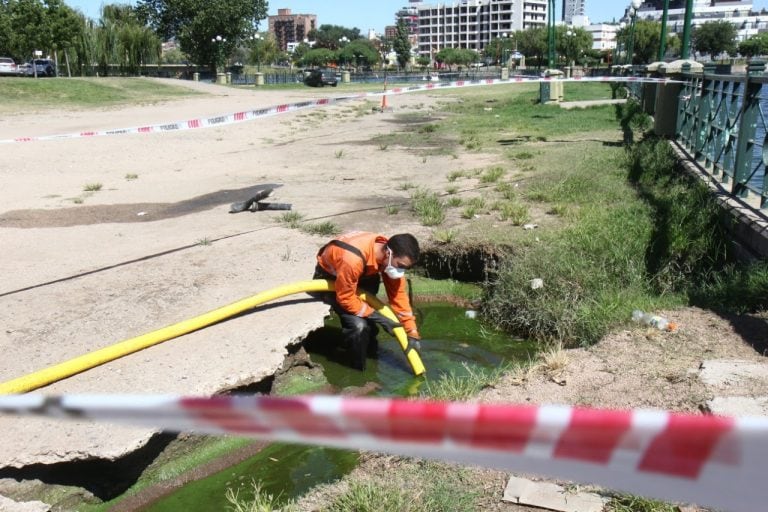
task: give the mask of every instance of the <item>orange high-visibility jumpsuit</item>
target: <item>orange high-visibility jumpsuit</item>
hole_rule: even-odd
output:
[[[359,252],[337,245],[333,241],[322,248],[317,256],[318,265],[328,274],[335,277],[335,294],[338,305],[349,314],[364,318],[374,312],[373,308],[359,298],[356,293],[361,279],[374,278],[381,274],[390,307],[394,311],[409,337],[420,338],[407,292],[407,283],[405,279],[392,279],[381,271],[375,259],[375,243],[387,244],[388,239],[383,235],[366,232],[352,232],[340,236],[334,240],[347,244]]]

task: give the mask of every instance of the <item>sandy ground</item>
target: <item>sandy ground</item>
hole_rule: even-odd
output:
[[[394,113],[371,114],[373,102],[358,101],[222,127],[156,135],[128,135],[2,145],[0,243],[2,248],[0,296],[0,380],[5,381],[194,316],[281,285],[311,278],[315,254],[326,238],[291,230],[275,221],[282,212],[228,213],[230,203],[248,198],[247,188],[262,183],[281,183],[269,201],[289,203],[308,218],[325,217],[344,229],[424,233],[408,214],[389,216],[382,212],[344,213],[406,200],[409,192],[397,189],[403,181],[433,186],[463,162],[445,157],[431,158],[429,162],[403,151],[384,151],[370,139],[397,128]],[[42,389],[43,393],[173,393],[207,395],[258,381],[276,371],[283,359],[287,347],[321,324],[327,308],[303,295],[288,298],[280,307],[265,308],[107,364]],[[223,114],[322,96],[343,95],[341,88],[284,92],[238,90],[211,85],[178,82],[207,94],[175,101],[118,108],[7,115],[0,120],[0,139],[137,126]],[[145,443],[150,431],[97,425],[3,418],[1,422],[0,468],[83,459],[116,457]],[[416,94],[389,99],[394,111],[428,111],[429,97]],[[101,191],[85,193],[86,184],[101,183]],[[203,207],[172,208],[181,204]]]

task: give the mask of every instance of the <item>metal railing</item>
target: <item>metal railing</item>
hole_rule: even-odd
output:
[[[768,162],[768,124],[765,114],[768,108],[768,77],[764,76],[765,64],[761,62],[752,62],[744,76],[714,74],[714,66],[705,66],[703,74],[682,73],[685,82],[679,95],[676,139],[696,160],[706,172],[718,179],[732,195],[744,199],[754,199],[754,205],[764,212],[768,209],[768,180],[766,176],[766,166]]]

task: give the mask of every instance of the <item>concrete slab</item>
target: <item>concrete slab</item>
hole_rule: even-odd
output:
[[[1,495],[0,496],[0,512],[47,512],[51,510],[51,507],[47,504],[40,501],[22,502],[18,502]]]
[[[724,416],[740,417],[749,416],[768,416],[768,397],[716,397],[706,403],[712,413],[717,415]]]
[[[548,482],[539,482],[512,476],[505,489],[502,500],[512,503],[537,507],[562,512],[601,512],[608,500],[594,493],[582,492],[571,492],[559,485]]]
[[[718,360],[705,360],[700,367],[699,376],[702,381],[707,385],[712,386],[725,387],[737,384],[749,380],[754,380],[768,383],[768,363],[740,360],[729,360],[722,359]]]

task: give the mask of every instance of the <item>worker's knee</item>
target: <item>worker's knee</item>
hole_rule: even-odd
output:
[[[365,318],[357,317],[350,317],[348,320],[347,325],[345,326],[350,336],[359,336],[361,337],[369,332],[370,328],[369,327],[368,322]]]

